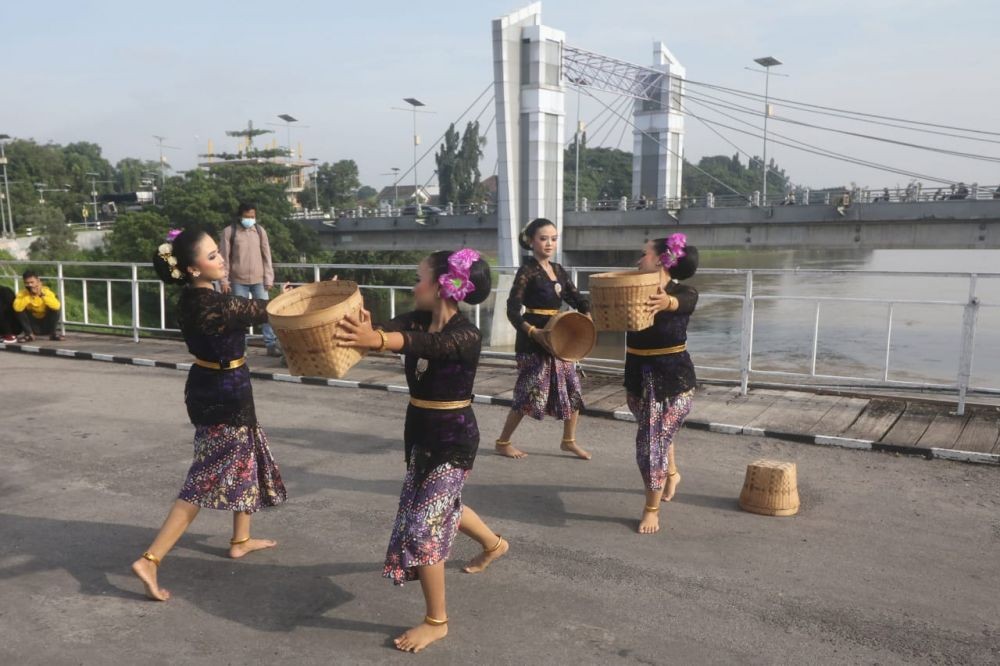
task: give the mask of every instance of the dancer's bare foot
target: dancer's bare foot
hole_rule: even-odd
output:
[[[675,494],[678,485],[682,477],[678,471],[672,474],[668,474],[665,489],[661,501],[663,502],[667,502],[671,501]]]
[[[638,532],[641,534],[652,534],[658,532],[660,528],[659,522],[658,507],[654,510],[650,510],[647,506],[642,515],[638,528]]]
[[[144,558],[140,558],[131,565],[132,571],[140,580],[143,583],[147,597],[153,600],[162,601],[167,601],[171,596],[168,590],[159,587],[157,580],[157,566],[151,561]]]
[[[575,439],[563,439],[560,446],[561,450],[573,453],[579,458],[585,460],[591,460],[592,456],[590,453],[581,448],[576,444]]]
[[[419,652],[432,643],[445,637],[448,633],[448,629],[446,624],[434,626],[424,622],[408,630],[394,640],[395,645],[400,651],[415,652]]]
[[[499,537],[499,544],[491,550],[484,550],[472,559],[463,569],[464,573],[474,574],[481,573],[493,562],[507,553],[510,547],[509,543],[501,537]]]
[[[498,455],[515,459],[520,459],[528,456],[528,454],[518,449],[508,441],[498,440],[495,446],[495,450]]]
[[[259,550],[271,548],[276,546],[277,542],[272,540],[258,539],[251,539],[241,544],[232,544],[229,553],[229,557],[236,559],[241,558],[251,552]]]

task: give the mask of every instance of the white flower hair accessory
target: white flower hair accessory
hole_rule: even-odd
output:
[[[157,251],[160,258],[164,260],[171,269],[170,275],[173,279],[178,280],[182,279],[183,275],[177,266],[177,261],[173,254],[173,241],[182,231],[177,229],[171,229],[167,236],[167,241],[159,246]]]

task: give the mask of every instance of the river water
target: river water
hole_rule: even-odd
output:
[[[994,274],[977,278],[976,295],[980,301],[974,348],[972,386],[1000,389],[1000,250],[886,250],[864,251],[793,250],[786,251],[754,250],[750,251],[705,251],[700,254],[702,269],[787,269],[778,275],[754,274],[754,294],[781,299],[756,301],[752,364],[755,371],[810,372],[816,309],[815,301],[790,300],[790,297],[837,297],[903,301],[893,306],[888,379],[943,384],[955,384],[962,344],[963,308],[969,297],[970,278],[926,275],[934,272]],[[889,308],[888,303],[824,302],[820,307],[816,370],[817,375],[843,375],[881,380],[886,357]],[[724,295],[743,295],[746,276],[717,274],[704,270],[690,281],[702,295],[689,329],[689,348],[697,366],[738,368],[742,303]],[[624,334],[602,333],[592,357],[620,359],[623,352]],[[890,275],[859,272],[830,274],[801,272],[810,269],[861,271],[913,272],[920,275]],[[757,380],[789,381],[789,377],[755,374]],[[950,304],[911,304],[904,301],[944,301]],[[734,376],[705,369],[702,376]],[[582,289],[587,279],[581,275]]]

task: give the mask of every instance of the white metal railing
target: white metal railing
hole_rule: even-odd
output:
[[[811,190],[807,188],[797,188],[788,192],[771,193],[764,199],[759,191],[743,194],[710,194],[696,197],[688,196],[677,198],[602,198],[595,200],[581,199],[578,209],[570,202],[565,211],[594,212],[610,211],[659,210],[678,210],[684,208],[763,207],[789,205],[840,205],[844,193],[848,195],[849,204],[914,203],[938,201],[945,202],[1000,199],[1000,186],[974,184],[958,187],[924,187],[916,183],[904,188],[856,188],[848,190]]]
[[[963,414],[968,392],[1000,394],[1000,386],[973,386],[974,349],[979,313],[983,308],[1000,308],[1000,303],[982,303],[976,292],[980,279],[1000,279],[1000,273],[979,274],[882,271],[755,269],[701,269],[699,275],[729,276],[742,281],[737,292],[700,292],[701,302],[735,301],[740,304],[740,344],[735,365],[696,365],[699,370],[733,373],[744,395],[752,377],[779,377],[807,384],[809,380],[826,380],[858,385],[954,391],[958,404],[957,413]],[[129,332],[136,343],[145,334],[176,334],[180,331],[167,325],[167,294],[163,283],[152,276],[151,264],[100,262],[25,262],[12,261],[0,263],[0,281],[19,289],[22,267],[44,268],[43,280],[54,281],[63,306],[61,314],[63,326]],[[961,347],[953,382],[934,382],[892,376],[890,371],[896,308],[915,305],[962,311]],[[883,305],[886,309],[883,361],[877,378],[818,372],[820,316],[823,309],[847,304]],[[968,280],[968,297],[963,300],[881,298],[858,295],[786,295],[755,292],[755,277],[790,275],[839,276],[851,275],[926,278],[955,278]],[[758,304],[779,301],[814,304],[808,371],[777,370],[754,367],[754,341]],[[317,282],[326,271],[416,271],[416,265],[276,264],[276,268]],[[362,292],[387,294],[388,316],[396,316],[400,294],[411,291],[409,285],[360,285]],[[503,316],[502,296],[498,294],[492,309],[477,304],[470,311],[478,327],[486,317]],[[77,318],[68,318],[66,303],[67,286],[78,285],[83,313]],[[593,273],[623,269],[619,267],[570,267],[572,279],[580,285],[580,278]],[[624,361],[620,358],[589,358],[586,364],[621,369]],[[144,320],[143,296],[156,301],[154,322]],[[512,352],[486,349],[483,356],[510,359]],[[516,268],[498,266],[497,273],[514,273]],[[74,276],[74,269],[102,273]],[[120,295],[116,308],[116,293],[127,292],[124,304]]]

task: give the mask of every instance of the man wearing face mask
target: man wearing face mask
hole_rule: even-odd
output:
[[[238,296],[267,301],[269,297],[269,292],[274,283],[274,273],[267,232],[257,222],[257,211],[252,203],[240,203],[238,211],[237,220],[222,232],[219,245],[221,253],[227,265],[227,276],[221,281],[222,293],[233,293]],[[270,325],[264,324],[261,329],[268,354],[272,356],[280,356],[276,337]]]

